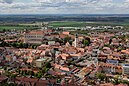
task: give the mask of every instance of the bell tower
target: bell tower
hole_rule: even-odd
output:
[[[76,33],[75,38],[75,46],[73,47],[77,47],[77,46],[78,42],[77,44],[78,39],[78,35]]]

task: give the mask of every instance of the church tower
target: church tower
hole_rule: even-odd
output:
[[[78,39],[78,35],[76,33],[75,37],[74,42],[73,40],[72,46],[76,47],[80,46],[78,44],[79,40]]]
[[[75,46],[73,47],[77,47],[77,46],[78,42],[77,44],[78,40],[78,35],[76,33],[75,40]]]

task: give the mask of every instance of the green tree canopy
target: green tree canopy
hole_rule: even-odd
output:
[[[103,73],[98,73],[97,72],[96,77],[102,81],[106,78],[106,75]]]

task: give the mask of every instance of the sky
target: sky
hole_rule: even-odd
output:
[[[129,14],[129,0],[0,0],[0,14]]]

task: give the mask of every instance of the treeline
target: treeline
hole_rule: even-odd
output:
[[[38,45],[34,44],[31,44],[19,42],[8,43],[3,41],[0,43],[0,47],[9,47],[22,48],[29,48],[36,49]]]
[[[8,22],[23,23],[30,22],[31,23],[37,21],[37,22],[48,21],[84,21],[87,22],[85,21],[96,22],[125,22],[129,21],[129,17],[127,16],[119,16],[121,17],[115,16],[80,16],[82,15],[78,16],[62,16],[64,15],[60,16],[56,16],[52,15],[54,16],[50,15],[52,16],[48,16],[34,15],[28,16],[24,15],[24,16],[19,17],[21,16],[16,17],[18,16],[7,16],[9,17],[3,16],[5,17],[1,16],[0,17],[0,21],[3,22]]]

